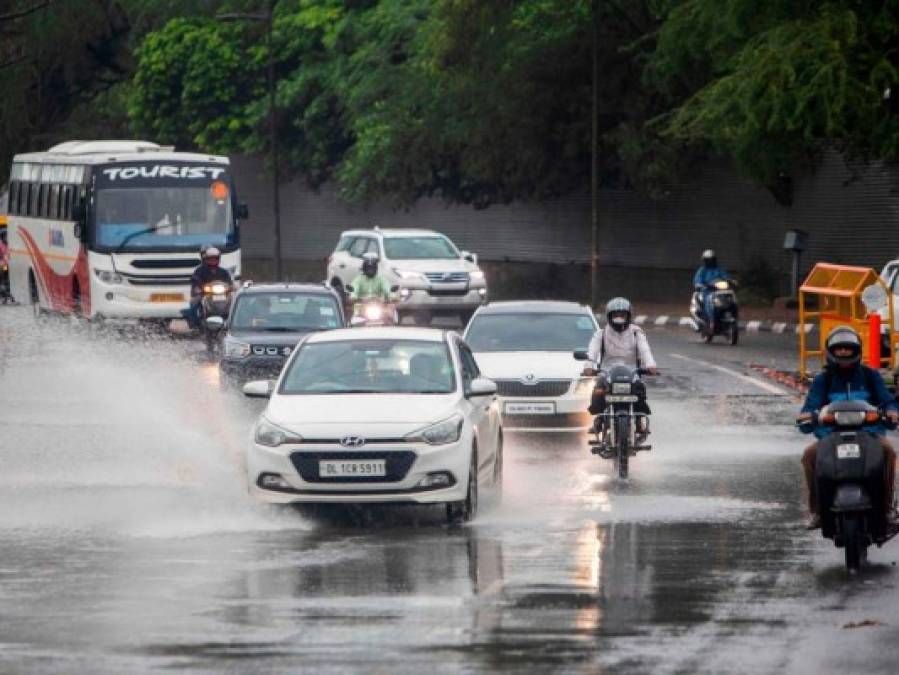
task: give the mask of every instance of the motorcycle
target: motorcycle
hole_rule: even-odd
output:
[[[826,406],[808,422],[799,422],[800,430],[809,434],[818,426],[832,427],[834,431],[819,442],[816,463],[816,486],[822,535],[832,540],[837,548],[844,548],[847,571],[857,572],[866,559],[868,546],[874,545],[881,546],[895,536],[899,529],[890,523],[885,510],[884,450],[877,436],[863,429],[865,425],[882,424],[891,429],[896,427],[888,421],[878,409],[863,401],[838,401]]]
[[[716,335],[726,335],[731,345],[737,345],[739,337],[738,314],[738,306],[735,292],[736,282],[728,279],[717,279],[708,284],[707,288],[711,293],[711,302],[713,310],[713,317],[705,317],[702,289],[698,289],[692,296],[690,306],[690,312],[695,330],[700,333],[706,343],[710,343]]]
[[[229,315],[233,289],[230,285],[220,281],[204,284],[202,291],[202,296],[200,302],[200,331],[208,353],[212,355],[216,350],[219,335]]]
[[[14,300],[10,292],[9,271],[8,263],[5,260],[0,263],[0,301],[4,304],[13,303]]]
[[[648,430],[648,414],[637,410],[637,404],[646,399],[646,389],[641,377],[650,374],[647,370],[616,362],[606,371],[595,372],[592,368],[585,370],[585,374],[596,374],[592,400],[604,401],[604,412],[597,415],[591,431],[592,436],[588,441],[592,453],[606,459],[614,460],[619,478],[627,479],[629,470],[629,460],[639,452],[651,450],[653,446],[637,442],[638,427]],[[573,354],[576,360],[588,360],[587,351],[578,351]]]
[[[386,302],[379,298],[371,298],[354,302],[353,315],[350,320],[350,325],[354,327],[373,326],[393,326],[398,324],[396,307],[391,303]],[[346,288],[351,294],[354,290],[351,285]],[[391,289],[392,293],[399,289],[395,286]]]

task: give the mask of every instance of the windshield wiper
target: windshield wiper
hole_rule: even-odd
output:
[[[179,223],[162,223],[164,224],[154,226],[128,234],[120,243],[113,253],[114,254],[121,253],[127,243],[139,236],[156,232],[166,228],[174,227]]]

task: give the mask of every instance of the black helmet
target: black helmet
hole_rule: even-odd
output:
[[[715,251],[711,249],[708,249],[703,252],[702,256],[702,260],[703,264],[707,267],[713,267],[717,266],[717,259]]]
[[[368,252],[363,255],[362,270],[363,274],[369,277],[374,277],[378,272],[379,258],[377,254],[373,252]]]
[[[830,367],[851,368],[856,366],[861,362],[862,344],[859,334],[849,326],[839,326],[830,331],[825,342],[826,362]],[[851,348],[852,352],[851,356],[838,357],[834,354],[834,350],[839,347]]]
[[[605,310],[608,325],[618,332],[623,332],[630,325],[632,316],[632,308],[631,303],[625,298],[621,297],[617,297],[610,300],[607,304]],[[619,318],[613,319],[612,314],[626,313],[624,319]]]

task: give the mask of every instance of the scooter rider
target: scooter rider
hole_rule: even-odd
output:
[[[720,279],[730,279],[730,275],[718,264],[716,253],[710,249],[706,249],[702,255],[702,264],[695,273],[693,283],[695,291],[700,295],[701,303],[705,320],[711,324],[714,314],[712,303],[712,290],[711,283]]]
[[[844,400],[863,400],[883,410],[890,422],[899,422],[899,407],[887,389],[879,372],[861,364],[862,343],[858,333],[850,327],[843,326],[832,329],[825,342],[826,362],[825,371],[815,377],[797,420],[802,431],[808,433],[815,414],[828,403]],[[864,428],[869,432],[878,436],[884,451],[885,508],[889,519],[894,520],[893,493],[896,453],[889,441],[885,438],[886,430],[881,423]],[[815,474],[818,445],[817,441],[803,451],[802,463],[809,497],[808,505],[810,513],[806,528],[813,529],[820,527],[817,499]],[[825,437],[833,431],[827,427],[815,426],[814,433],[818,440]]]
[[[378,275],[379,259],[376,253],[370,252],[363,255],[362,272],[352,283],[353,289],[349,297],[353,303],[376,298],[386,303],[390,303],[390,286],[384,277]]]
[[[606,327],[598,330],[592,338],[588,348],[588,359],[596,364],[596,370],[602,371],[604,364],[623,363],[635,368],[642,368],[649,374],[657,374],[658,370],[645,333],[641,328],[632,323],[632,304],[624,297],[615,297],[608,302],[605,309],[607,322]],[[592,415],[600,415],[605,409],[604,391],[594,391],[589,411]],[[648,417],[640,416],[638,426],[638,431],[642,437],[641,442],[649,433]],[[646,401],[645,389],[634,409],[647,415],[651,412]]]
[[[191,278],[191,295],[189,308],[182,311],[189,324],[193,328],[199,327],[199,317],[204,285],[217,281],[224,282],[229,288],[234,284],[229,272],[220,266],[221,253],[218,248],[211,246],[201,251],[201,263],[193,272]]]

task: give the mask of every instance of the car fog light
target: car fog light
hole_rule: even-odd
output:
[[[450,472],[432,472],[423,477],[418,484],[418,487],[423,488],[427,488],[446,487],[455,484],[455,480]]]
[[[477,290],[479,294],[482,298],[486,297],[487,293],[487,289],[485,288],[481,288]]]
[[[264,473],[259,476],[257,483],[261,488],[268,489],[289,489],[292,487],[280,475],[271,473]]]

